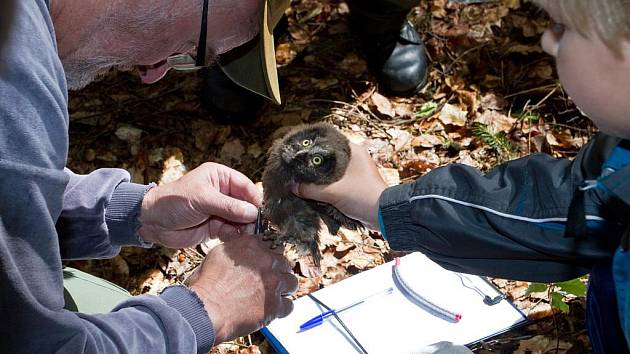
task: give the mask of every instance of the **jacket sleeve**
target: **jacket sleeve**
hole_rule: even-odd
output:
[[[593,237],[578,239],[564,237],[565,222],[574,192],[584,180],[597,178],[604,159],[618,140],[600,135],[583,148],[574,161],[555,159],[543,154],[536,154],[503,164],[485,175],[469,166],[454,164],[434,170],[412,183],[389,188],[381,195],[379,215],[381,228],[391,247],[396,250],[420,251],[447,269],[476,274],[532,281],[557,281],[574,278],[587,273],[595,262],[609,260],[619,240],[606,233],[607,226],[602,217],[605,198],[598,190],[589,191],[586,206],[588,228],[595,231]]]
[[[78,175],[66,168],[64,172],[69,176],[69,182],[65,189],[63,197],[62,212],[56,224],[60,242],[60,248],[62,259],[71,259],[102,258],[111,257],[119,253],[121,246],[137,246],[150,247],[150,243],[143,242],[137,235],[137,231],[140,226],[138,218],[142,201],[145,193],[152,185],[147,186],[128,182],[130,177],[127,171],[119,169],[99,169],[87,175]]]

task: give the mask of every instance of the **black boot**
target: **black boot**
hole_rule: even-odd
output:
[[[425,85],[427,76],[427,64],[425,48],[417,32],[405,18],[409,11],[418,1],[400,0],[353,0],[349,1],[352,25],[362,38],[363,46],[367,55],[370,68],[377,77],[381,88],[385,91],[393,94],[404,95],[416,93]]]

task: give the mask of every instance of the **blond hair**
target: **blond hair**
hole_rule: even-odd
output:
[[[601,39],[609,45],[617,46],[620,40],[625,38],[630,40],[630,0],[530,0],[549,12],[559,17],[555,20],[561,21],[586,36],[593,31],[601,37]]]

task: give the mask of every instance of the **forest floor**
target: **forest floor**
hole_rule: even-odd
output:
[[[254,181],[260,181],[266,153],[274,138],[290,127],[301,123],[327,121],[340,128],[353,142],[366,144],[389,184],[408,183],[436,167],[460,162],[487,171],[502,162],[538,151],[570,159],[595,131],[591,123],[583,117],[559,84],[552,59],[541,51],[539,39],[549,20],[531,4],[520,0],[451,2],[446,0],[422,1],[409,17],[426,43],[430,64],[429,81],[420,94],[405,98],[387,96],[379,90],[348,24],[348,5],[338,0],[295,0],[287,11],[288,31],[278,39],[277,56],[284,105],[267,105],[247,124],[224,124],[225,117],[212,116],[203,106],[204,73],[183,74],[172,72],[155,85],[142,85],[135,73],[113,72],[84,89],[70,94],[71,126],[71,145],[68,165],[77,172],[86,173],[101,167],[127,168],[136,183],[168,182],[206,161],[219,162],[243,172]],[[531,320],[531,324],[475,346],[476,353],[589,353],[589,345],[584,322],[584,298],[558,288],[500,279],[491,279]],[[115,282],[135,294],[156,293],[169,284],[180,282],[197,266],[213,242],[190,250],[124,248],[120,255],[110,260],[70,262],[75,266]],[[302,270],[305,261],[290,253],[301,281],[298,297],[385,262],[395,255],[380,235],[342,230],[338,235],[323,236],[324,252],[321,275],[313,276]],[[259,332],[213,348],[216,353],[274,353]]]

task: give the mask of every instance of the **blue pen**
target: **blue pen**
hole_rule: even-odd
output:
[[[322,313],[314,317],[303,324],[299,328],[299,332],[302,332],[312,328],[320,325],[328,318],[354,307],[365,302],[370,299],[378,296],[383,295],[391,294],[393,291],[393,287],[391,287],[373,294],[353,303],[335,310],[330,310]]]

